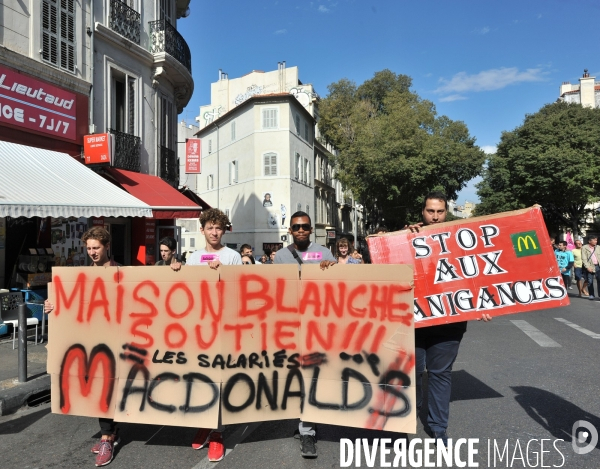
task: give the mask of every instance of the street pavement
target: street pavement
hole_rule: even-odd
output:
[[[589,454],[575,454],[571,441],[574,422],[584,420],[600,431],[600,302],[571,296],[571,306],[535,312],[497,317],[490,323],[470,322],[454,368],[449,434],[451,438],[478,438],[477,453],[473,458],[478,467],[562,467],[570,469],[597,469],[600,465],[600,443]],[[110,468],[159,468],[163,467],[198,468],[210,467],[255,469],[284,468],[325,468],[340,467],[340,438],[367,438],[371,443],[380,438],[428,438],[422,425],[427,415],[421,415],[416,435],[405,435],[319,424],[318,459],[305,461],[299,455],[299,441],[291,437],[297,426],[297,420],[228,426],[224,435],[228,453],[221,463],[208,463],[206,449],[195,451],[189,446],[196,429],[145,425],[120,424],[122,443]],[[95,460],[89,449],[99,436],[97,419],[51,414],[47,404],[0,418],[0,468],[70,468],[93,467]],[[544,442],[543,462],[539,459],[542,438]],[[464,446],[460,453],[463,460],[468,460]],[[368,467],[363,454],[360,467]],[[378,452],[375,467],[381,466]]]

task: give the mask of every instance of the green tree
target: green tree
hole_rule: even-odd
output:
[[[407,222],[419,220],[422,202],[427,193],[433,190],[442,190],[451,198],[456,198],[457,193],[471,179],[480,173],[486,155],[476,145],[465,124],[437,114],[434,105],[410,90],[411,78],[384,69],[359,86],[345,78],[328,86],[328,96],[320,102],[319,129],[325,141],[337,147],[336,178],[374,213],[378,213],[389,228],[400,228]]]
[[[527,115],[522,125],[511,132],[503,132],[496,154],[489,158],[483,180],[478,186],[478,194],[481,200],[476,210],[478,215],[521,208],[537,204],[542,206],[548,227],[551,232],[562,226],[570,227],[577,234],[589,211],[584,206],[597,197],[600,171],[600,109],[585,108],[580,105],[558,102],[544,106],[536,114]]]

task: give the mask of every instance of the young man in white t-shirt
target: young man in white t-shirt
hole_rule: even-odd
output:
[[[201,232],[205,235],[206,245],[205,249],[196,251],[189,256],[186,264],[187,266],[202,265],[207,265],[213,269],[217,269],[221,265],[242,265],[241,257],[239,253],[221,244],[222,237],[230,224],[228,217],[218,209],[213,208],[202,212],[200,219],[201,227]],[[214,429],[200,428],[194,438],[191,446],[195,449],[202,449],[208,442],[209,446],[208,455],[209,461],[216,462],[222,460],[225,454],[225,450],[221,433],[222,429],[220,425],[218,429]]]
[[[200,231],[205,236],[206,246],[204,249],[196,251],[189,256],[186,265],[209,265],[212,269],[217,269],[219,265],[242,265],[240,253],[221,244],[222,237],[230,223],[229,219],[223,212],[218,209],[213,208],[202,212],[200,219],[201,227]]]

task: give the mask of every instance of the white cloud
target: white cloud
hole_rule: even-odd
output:
[[[519,71],[515,66],[510,68],[504,68],[485,70],[478,73],[470,75],[465,72],[460,72],[454,76],[449,80],[442,78],[438,81],[442,84],[434,91],[438,93],[453,93],[476,92],[496,90],[518,83],[543,81],[545,73],[541,68],[534,68],[523,71]]]
[[[459,94],[454,94],[442,98],[438,101],[443,102],[449,102],[468,99],[468,98]]]
[[[492,30],[487,26],[484,27],[479,29],[474,30],[473,32],[477,34],[484,35],[490,32]]]
[[[479,147],[487,154],[495,154],[497,151],[497,146],[495,145],[486,145]]]
[[[273,33],[276,35],[286,34],[287,33],[287,29],[279,29],[281,30],[277,30]]]
[[[329,9],[323,5],[320,5],[318,9],[319,12],[324,13],[329,12]]]

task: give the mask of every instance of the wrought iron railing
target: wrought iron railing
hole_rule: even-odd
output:
[[[149,22],[151,41],[150,51],[153,53],[166,52],[177,60],[188,69],[191,75],[191,55],[190,50],[185,40],[180,34],[168,21],[163,19],[161,20]]]
[[[141,138],[133,135],[118,131],[114,129],[109,129],[109,132],[115,136],[115,147],[113,157],[113,166],[117,168],[138,172],[140,172],[141,166],[141,160],[140,156],[141,150]]]
[[[129,7],[122,0],[111,0],[109,23],[109,27],[116,32],[135,43],[140,45],[141,18],[140,13]]]
[[[176,186],[178,185],[179,175],[179,166],[176,153],[175,151],[159,145],[160,157],[160,177],[171,185]]]

